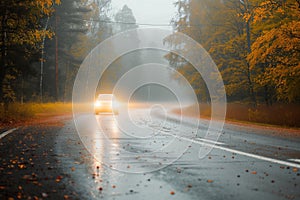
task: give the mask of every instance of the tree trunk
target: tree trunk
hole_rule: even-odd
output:
[[[4,102],[5,106],[4,107],[6,112],[8,109],[8,103],[9,102],[5,101],[3,87],[4,79],[6,74],[7,60],[6,62],[7,50],[7,45],[6,41],[7,37],[6,28],[7,15],[7,11],[6,7],[5,2],[2,2],[1,8],[2,6],[3,10],[2,8],[2,13],[1,28],[2,28],[1,33],[1,44],[2,42],[1,49],[1,56],[0,81],[0,101]]]
[[[58,29],[57,31],[58,27],[57,25],[58,21],[58,17],[56,12],[55,21],[55,32],[56,30],[55,37],[55,94],[56,100],[57,102],[59,98],[59,94],[58,77]]]
[[[255,107],[257,106],[256,98],[255,96],[253,84],[251,71],[250,69],[250,65],[248,61],[247,62],[247,73],[249,88],[250,97],[251,97],[254,108]],[[251,42],[250,33],[251,35],[250,30],[250,24],[249,19],[246,23],[246,28],[247,44],[247,50],[249,55],[251,52]]]
[[[69,88],[68,86],[69,82],[69,69],[70,61],[67,61],[66,66],[66,70],[65,74],[66,73],[65,77],[64,92],[64,100],[65,104],[67,102],[67,98],[68,94],[67,92]]]

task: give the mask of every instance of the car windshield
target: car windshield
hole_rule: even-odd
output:
[[[111,94],[101,94],[98,96],[98,100],[103,101],[112,101],[113,99],[113,95]]]

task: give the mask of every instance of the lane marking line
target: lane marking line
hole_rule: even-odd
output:
[[[200,141],[199,140],[204,142],[213,143],[211,144],[225,145],[225,143],[215,141],[206,139],[199,138],[195,138],[195,140],[196,140]]]
[[[238,150],[231,149],[226,147],[219,146],[217,141],[205,141],[205,139],[201,141],[198,141],[202,139],[200,138],[198,138],[198,140],[188,138],[172,134],[173,133],[167,132],[161,132],[161,133],[172,136],[179,139],[194,143],[203,145],[208,147],[212,147],[212,151],[214,148],[217,149],[237,154],[256,159],[274,163],[288,166],[298,168],[300,169],[300,164],[295,163],[281,160],[276,159],[249,153]],[[209,142],[211,143],[206,143]]]
[[[296,162],[300,163],[300,159],[287,159],[290,161]]]
[[[241,151],[228,148],[212,144],[191,139],[175,135],[174,135],[170,133],[166,133],[164,134],[170,135],[174,137],[179,139],[188,141],[193,143],[200,144],[205,146],[212,147],[212,151],[213,149],[217,149],[233,153],[241,155],[248,157],[254,158],[260,160],[266,161],[274,163],[288,166],[298,168],[300,169],[300,164],[298,164],[281,160],[279,160],[263,156],[261,156],[254,154],[248,153]]]
[[[19,128],[14,128],[9,130],[8,130],[0,134],[0,140],[6,136],[7,135],[13,132]]]

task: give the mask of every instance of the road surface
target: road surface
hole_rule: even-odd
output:
[[[300,136],[279,136],[290,131],[283,129],[249,127],[241,125],[226,124],[217,142],[204,139],[208,124],[208,120],[201,120],[198,125],[194,123],[194,119],[186,118],[180,124],[176,115],[163,116],[154,114],[149,117],[149,111],[136,109],[131,119],[135,124],[126,126],[121,116],[105,115],[93,116],[86,114],[78,115],[76,120],[77,130],[73,119],[57,118],[60,123],[43,124],[20,127],[16,129],[2,130],[0,145],[1,156],[0,161],[0,199],[106,199],[231,199],[300,199],[300,162]],[[199,151],[200,147],[215,147],[207,154],[199,158]],[[92,116],[97,123],[98,127],[89,121]],[[80,129],[81,125],[87,129]]]

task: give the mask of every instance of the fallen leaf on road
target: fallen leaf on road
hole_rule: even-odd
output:
[[[257,174],[257,172],[256,171],[252,171],[251,174]]]
[[[207,180],[208,183],[212,183],[214,181],[210,179]]]
[[[42,193],[42,197],[45,198],[49,197],[48,196],[48,194],[46,193]]]
[[[293,168],[293,172],[298,172],[298,168]]]
[[[59,182],[60,182],[63,177],[61,176],[57,176],[56,180],[54,181]]]
[[[27,167],[23,164],[19,164],[18,167],[21,169],[23,169]]]
[[[24,175],[22,178],[26,180],[26,179],[30,179],[32,177],[29,175]]]
[[[170,194],[173,195],[176,193],[174,191],[170,191]]]

